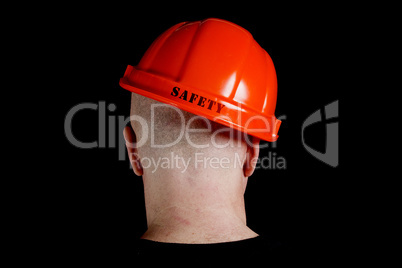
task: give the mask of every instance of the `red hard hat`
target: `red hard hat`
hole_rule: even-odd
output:
[[[277,81],[275,69],[272,60],[266,51],[260,47],[247,30],[233,23],[219,19],[211,18],[201,21],[180,23],[170,28],[157,38],[145,53],[137,67],[128,66],[124,75],[120,80],[120,84],[123,88],[136,93],[177,107],[184,110],[268,141],[277,141],[277,134],[281,121],[275,118],[274,114],[277,96]]]

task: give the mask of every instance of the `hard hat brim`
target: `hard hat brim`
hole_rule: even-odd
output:
[[[281,121],[276,119],[274,115],[269,116],[261,114],[249,107],[242,106],[241,104],[232,102],[222,97],[198,89],[194,89],[187,85],[184,85],[178,82],[169,80],[157,75],[143,71],[129,65],[123,77],[119,80],[119,85],[123,88],[127,90],[155,100],[164,103],[168,104],[183,110],[206,118],[210,120],[259,138],[266,141],[273,142],[278,139],[277,133],[280,127]],[[196,95],[225,107],[224,111],[221,111],[208,106],[195,102],[190,102],[172,94],[173,87],[191,92],[196,92]]]

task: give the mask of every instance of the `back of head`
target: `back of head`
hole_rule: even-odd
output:
[[[198,116],[182,110],[170,105],[164,104],[149,98],[133,93],[131,107],[131,124],[136,136],[138,153],[145,174],[165,174],[175,172],[179,174],[186,174],[189,176],[203,172],[224,172],[226,175],[241,171],[244,158],[247,147],[247,142],[250,142],[249,136],[241,132],[212,121],[204,117]]]

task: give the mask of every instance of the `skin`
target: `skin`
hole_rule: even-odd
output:
[[[168,106],[160,106],[151,113],[153,105],[160,103],[133,93],[131,104],[131,116],[139,116],[150,126],[153,119],[154,144],[168,144],[180,137],[183,122],[188,126],[182,139],[175,144],[166,148],[154,148],[150,138],[145,137],[144,126],[136,120],[131,120],[131,125],[123,130],[129,157],[135,174],[143,178],[147,221],[148,228],[141,238],[160,242],[197,244],[236,241],[259,236],[246,225],[246,217],[244,205],[244,195],[248,178],[254,171],[259,152],[259,139],[252,137],[249,143],[240,135],[231,135],[233,130],[205,119],[196,117],[192,114],[182,111],[184,121],[178,115],[177,111]],[[172,165],[168,167],[149,163],[149,159],[171,159],[175,155],[178,165]],[[217,160],[225,159],[225,165],[216,163],[210,164],[212,158]],[[145,141],[140,147],[136,142],[140,140]],[[196,164],[195,159],[203,160]],[[220,148],[228,144],[234,145]]]

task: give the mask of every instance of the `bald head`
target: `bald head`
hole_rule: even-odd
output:
[[[203,117],[195,115],[170,105],[164,104],[149,98],[133,93],[131,103],[131,114],[132,118],[131,123],[138,140],[144,143],[141,147],[148,149],[168,150],[169,152],[173,150],[186,148],[185,152],[209,148],[209,150],[220,149],[232,152],[240,149],[246,145],[242,139],[243,134],[233,129],[214,122]]]
[[[191,176],[205,172],[210,172],[224,176],[231,174],[235,177],[248,177],[254,170],[255,164],[249,164],[250,157],[259,156],[255,148],[251,148],[247,141],[250,137],[240,132],[212,121],[177,108],[134,93],[132,93],[130,117],[133,131],[132,135],[135,145],[131,150],[131,155],[136,157],[130,159],[131,161],[135,160],[141,170],[138,174],[155,177],[164,176],[168,173],[186,176]],[[251,138],[251,141],[259,143],[259,139]],[[249,168],[251,172],[244,172]],[[244,164],[249,165],[244,168]]]

